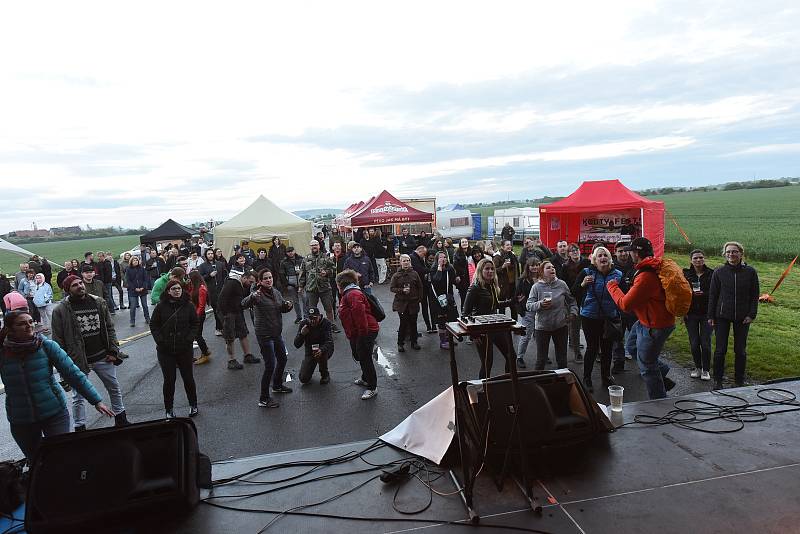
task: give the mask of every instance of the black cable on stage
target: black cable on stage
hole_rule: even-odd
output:
[[[450,525],[494,529],[504,529],[510,531],[526,532],[540,534],[553,534],[551,532],[530,528],[504,525],[500,525],[482,522],[477,524],[473,524],[467,520],[442,520],[433,518],[429,519],[403,517],[399,518],[377,517],[348,516],[339,514],[334,514],[294,511],[287,511],[263,509],[252,509],[235,507],[209,502],[207,505],[218,508],[233,511],[256,513],[291,515],[320,518],[346,520],[366,522],[395,522],[418,523]]]
[[[756,391],[756,396],[764,402],[751,402],[739,396],[715,390],[711,393],[737,401],[737,404],[719,404],[696,399],[679,399],[673,402],[673,409],[660,416],[641,414],[635,415],[633,420],[616,428],[639,426],[640,427],[670,425],[690,430],[713,434],[726,434],[740,431],[749,423],[765,421],[769,415],[800,411],[800,405],[795,394],[790,391],[779,388],[763,388]],[[717,429],[701,427],[711,421],[724,421],[733,425],[729,427]],[[786,407],[782,409],[765,411],[761,408]]]

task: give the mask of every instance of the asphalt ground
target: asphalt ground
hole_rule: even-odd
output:
[[[411,413],[451,385],[448,351],[440,349],[437,334],[423,334],[419,341],[422,349],[416,352],[407,344],[405,353],[398,353],[396,345],[397,315],[391,312],[391,295],[387,284],[375,287],[375,293],[387,311],[377,342],[381,355],[376,365],[378,373],[378,396],[364,402],[360,398],[363,389],[352,382],[360,373],[360,367],[352,358],[349,344],[343,332],[335,335],[335,352],[329,363],[331,383],[320,386],[318,371],[310,384],[302,386],[297,378],[303,349],[295,349],[291,343],[297,331],[294,311],[284,315],[283,333],[289,353],[286,371],[293,379],[285,384],[294,389],[293,393],[273,395],[281,404],[276,410],[257,406],[264,363],[245,365],[244,370],[228,371],[224,342],[214,335],[212,314],[207,317],[204,332],[212,354],[211,363],[194,367],[200,414],[195,418],[201,450],[215,461],[267,453],[373,439],[394,427]],[[117,369],[128,418],[133,422],[164,418],[161,372],[156,359],[155,346],[139,311],[137,328],[130,328],[128,310],[121,310],[115,315],[115,324],[123,351],[131,356]],[[647,399],[646,389],[634,361],[626,361],[626,373],[616,375],[617,382],[625,388],[625,402]],[[689,378],[689,369],[678,367],[666,359],[673,369],[670,375],[677,384],[670,397],[710,390],[712,383]],[[461,379],[473,379],[478,377],[479,361],[473,344],[460,343],[456,349]],[[0,424],[0,459],[21,458],[21,453],[12,438],[7,424]],[[180,376],[176,385],[175,410],[177,416],[186,416],[189,410]],[[111,426],[114,422],[87,407],[89,428]],[[608,404],[607,391],[601,391],[597,363],[595,373],[596,401]],[[494,375],[504,371],[501,356],[495,350]],[[90,378],[109,406],[107,393],[95,375]],[[533,341],[525,357],[531,369],[535,353]],[[582,365],[574,363],[570,356],[569,367],[582,377]],[[251,352],[260,356],[251,325]],[[241,348],[236,344],[236,356],[241,361]],[[419,327],[424,333],[424,324],[420,315]],[[3,402],[1,417],[5,421],[5,406]]]

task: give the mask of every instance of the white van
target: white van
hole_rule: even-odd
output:
[[[516,242],[522,242],[524,238],[529,236],[538,237],[540,232],[540,217],[538,208],[528,207],[519,207],[515,208],[496,209],[494,213],[494,235],[497,240],[501,237],[502,230],[506,223],[510,224],[515,231],[513,240]]]

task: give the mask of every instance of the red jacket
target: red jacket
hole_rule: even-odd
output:
[[[205,310],[208,297],[208,292],[206,286],[202,283],[199,288],[198,303],[196,306],[196,314],[200,317],[205,317]]]
[[[627,294],[620,289],[616,280],[609,281],[607,287],[610,294],[619,309],[628,313],[634,313],[641,324],[648,328],[666,328],[675,324],[675,318],[667,309],[665,303],[666,299],[664,290],[656,270],[660,267],[661,260],[653,257],[647,257],[639,262],[634,269],[650,268],[655,270],[645,270],[637,273],[634,278],[633,284]]]
[[[339,309],[339,317],[348,339],[352,339],[364,336],[370,333],[379,331],[379,326],[377,320],[370,314],[370,305],[365,294],[360,289],[354,288],[346,290],[340,300]]]

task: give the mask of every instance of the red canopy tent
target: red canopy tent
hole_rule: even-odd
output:
[[[621,235],[629,235],[633,237],[644,236],[651,240],[656,256],[662,256],[664,251],[665,235],[664,202],[650,200],[631,191],[618,180],[586,181],[577,190],[567,197],[554,203],[539,206],[540,214],[540,235],[545,245],[552,248],[561,240],[586,244],[590,249],[593,242],[603,241],[612,246]]]
[[[384,190],[359,209],[350,215],[348,227],[352,228],[407,223],[432,223],[435,215],[411,207]]]

